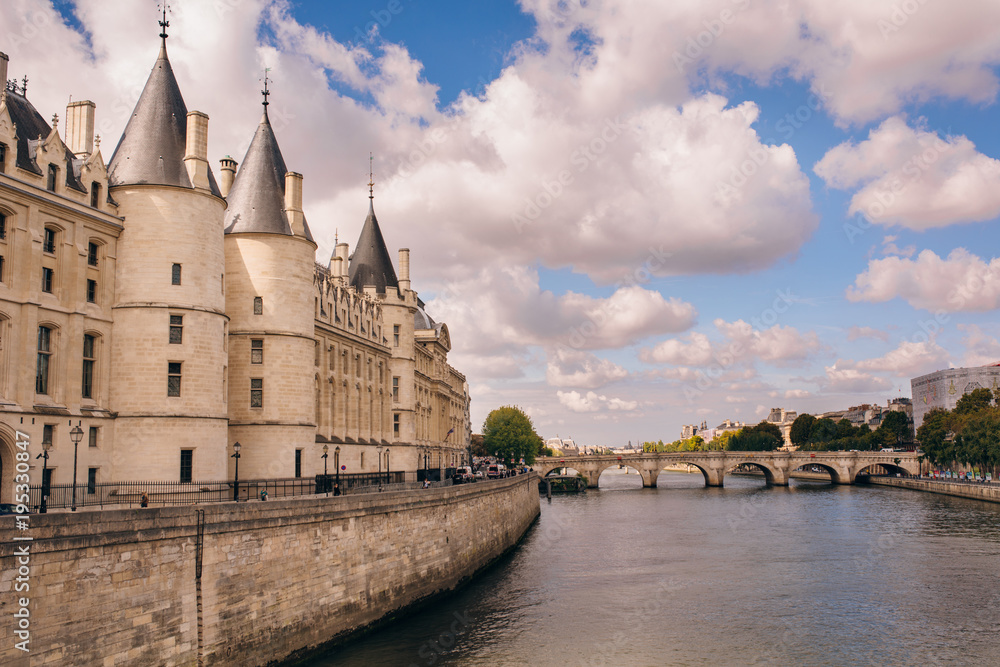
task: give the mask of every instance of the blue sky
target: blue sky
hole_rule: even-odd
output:
[[[376,153],[376,206],[389,249],[412,248],[413,279],[432,316],[449,324],[455,346],[450,357],[472,387],[474,428],[498,405],[515,403],[528,409],[542,435],[572,437],[586,445],[612,445],[639,438],[674,440],[684,423],[757,422],[773,407],[815,413],[909,395],[909,378],[942,368],[1000,362],[1000,265],[996,228],[1000,207],[1000,137],[997,133],[1000,5],[986,0],[951,5],[880,0],[792,0],[781,5],[734,0],[655,2],[596,0],[309,2],[270,0],[177,0],[171,11],[170,57],[189,107],[209,113],[212,154],[242,157],[257,121],[261,70],[272,67],[272,119],[289,168],[304,173],[307,214],[325,259],[336,235],[353,243],[365,218],[368,151]],[[154,3],[22,0],[0,6],[13,75],[39,81],[31,96],[44,114],[59,111],[68,95],[96,100],[109,158],[135,95],[156,55],[158,31]]]

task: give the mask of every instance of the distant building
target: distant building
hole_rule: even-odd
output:
[[[953,410],[962,396],[978,388],[988,388],[996,395],[1000,378],[1000,365],[995,364],[987,366],[968,368],[955,368],[942,370],[915,378],[911,380],[912,412],[915,429],[920,427],[926,414],[934,408]]]
[[[580,454],[580,449],[571,438],[562,439],[558,436],[545,440],[545,447],[552,449],[554,454],[558,456],[575,456]]]
[[[690,439],[696,435],[701,435],[704,439],[704,432],[707,431],[707,422],[703,421],[700,426],[696,424],[682,426],[681,437],[682,440]]]
[[[792,445],[790,437],[790,430],[793,423],[799,414],[795,411],[788,411],[782,408],[772,408],[770,413],[766,419],[767,422],[775,424],[781,431],[784,443],[783,448],[790,448]]]

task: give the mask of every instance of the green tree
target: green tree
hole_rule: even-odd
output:
[[[729,440],[727,444],[727,449],[733,451],[773,451],[779,448],[783,442],[781,438],[776,436],[768,430],[755,430],[753,427],[743,429]]]
[[[807,414],[802,414],[797,417],[792,424],[790,432],[790,438],[793,445],[800,448],[809,443],[813,424],[817,421],[814,416]]]
[[[884,416],[880,425],[878,431],[882,436],[887,445],[898,446],[903,443],[910,440],[910,431],[909,420],[904,412],[896,411],[892,411]]]
[[[536,432],[530,418],[517,406],[504,406],[491,411],[484,422],[482,432],[485,447],[488,453],[510,464],[524,458],[526,464],[533,464],[536,456],[541,449],[543,442]]]
[[[480,434],[471,434],[470,447],[473,456],[478,457],[484,457],[488,455],[487,451],[484,444],[484,437]]]
[[[751,432],[771,435],[780,442],[783,441],[783,436],[779,427],[775,423],[764,420],[759,423],[746,429]]]
[[[848,419],[844,418],[836,423],[837,428],[836,433],[836,439],[853,438],[856,434],[856,429]]]
[[[823,418],[815,421],[809,437],[810,444],[823,445],[816,449],[824,449],[826,444],[835,439],[837,434],[837,425],[831,418]]]
[[[954,413],[958,415],[963,415],[972,414],[990,408],[993,400],[992,392],[988,389],[984,388],[977,388],[959,398],[954,409]]]

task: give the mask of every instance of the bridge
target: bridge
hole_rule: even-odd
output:
[[[538,457],[532,467],[543,477],[557,469],[572,468],[588,478],[588,488],[597,488],[600,475],[606,469],[623,465],[633,468],[641,475],[644,488],[656,488],[658,474],[668,465],[688,464],[697,468],[703,473],[707,487],[722,487],[726,473],[741,465],[753,466],[764,473],[767,484],[787,487],[790,473],[804,466],[816,466],[827,471],[833,484],[853,484],[859,475],[876,466],[881,466],[886,472],[916,475],[920,472],[920,455],[913,452],[845,452],[776,451],[770,452],[707,451],[547,457]]]

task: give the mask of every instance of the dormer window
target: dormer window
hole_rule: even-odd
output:
[[[99,208],[100,200],[101,186],[98,182],[93,182],[91,189],[91,199],[90,203],[91,207],[95,208]]]
[[[54,165],[50,164],[48,167],[48,173],[46,189],[55,193],[58,174],[58,167]]]

